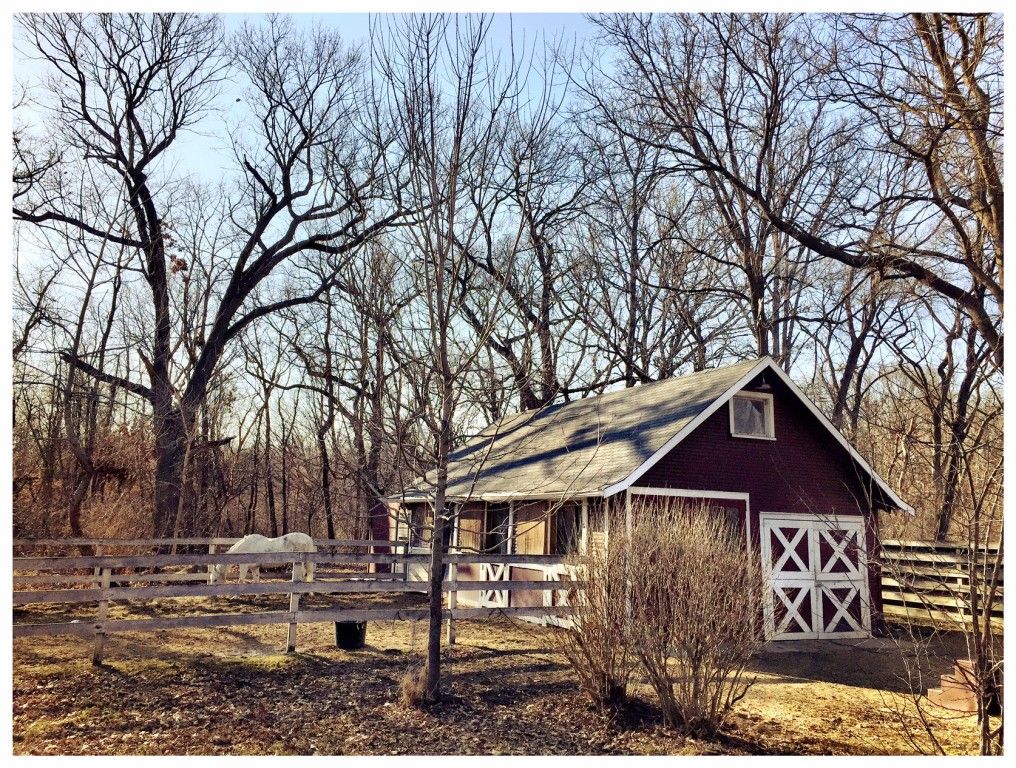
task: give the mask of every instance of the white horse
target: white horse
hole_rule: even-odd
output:
[[[269,538],[259,534],[251,534],[244,537],[229,548],[226,553],[315,552],[316,547],[311,537],[305,533],[293,532],[274,538]],[[302,563],[294,563],[294,580],[313,581],[315,565],[312,561],[306,564],[306,570]],[[224,582],[229,564],[218,564],[211,567],[209,575],[209,584]],[[253,570],[253,579],[256,583],[260,578],[260,570],[258,564],[239,564],[239,582],[245,582],[249,570]]]

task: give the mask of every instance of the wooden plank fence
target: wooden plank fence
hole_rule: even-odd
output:
[[[93,663],[101,663],[106,636],[114,632],[144,632],[168,629],[287,624],[287,651],[295,651],[297,624],[317,622],[354,622],[376,620],[424,620],[430,615],[427,608],[347,607],[307,610],[299,607],[303,595],[423,593],[427,585],[410,579],[410,565],[427,567],[430,554],[408,552],[405,541],[316,540],[319,552],[252,553],[52,555],[14,557],[14,606],[39,604],[98,605],[94,621],[77,620],[52,623],[14,623],[14,638],[63,634],[93,636]],[[542,619],[567,616],[572,608],[551,600],[543,607],[457,607],[457,592],[479,592],[489,588],[486,581],[456,579],[456,565],[474,563],[493,563],[528,566],[560,566],[564,557],[543,555],[508,555],[456,552],[445,555],[448,567],[441,589],[449,596],[442,617],[448,621],[448,642],[454,642],[453,620],[513,616]],[[109,603],[195,597],[248,597],[276,594],[289,595],[289,610],[129,619],[110,619]],[[184,573],[162,569],[199,568],[220,564],[245,564],[288,567],[292,576],[298,564],[312,563],[346,568],[392,565],[394,573],[347,570],[330,579],[307,582],[293,580],[250,583],[208,583],[208,572]],[[15,545],[70,549],[86,544],[107,551],[113,546],[144,549],[163,545],[167,540],[47,540]],[[497,589],[534,591],[562,589],[560,580],[509,580],[507,567]],[[386,549],[390,552],[321,552],[330,546],[352,549]],[[202,546],[219,545],[223,540],[195,539],[176,541]],[[146,573],[117,574],[122,569],[149,569]]]
[[[100,539],[90,538],[37,539],[25,538],[13,539],[14,548],[46,547],[63,548],[74,548],[82,546],[121,547],[139,548],[181,546],[229,546],[239,541],[241,537],[185,537],[181,538],[118,539],[104,538]],[[406,544],[406,540],[320,539],[313,539],[318,547],[341,547],[345,546],[358,548],[371,547],[387,547],[402,546]]]
[[[1003,571],[1001,559],[997,570],[993,567],[1000,547],[996,545],[975,549],[946,542],[890,540],[881,543],[882,594],[883,610],[887,620],[902,620],[945,628],[960,628],[970,623],[970,587],[971,567],[976,580],[982,585],[978,590],[980,599],[987,599],[990,582],[997,577],[997,586],[991,608],[991,624],[1000,632],[1003,625]]]

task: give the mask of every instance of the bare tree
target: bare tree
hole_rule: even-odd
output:
[[[912,330],[908,346],[898,350],[902,364],[900,369],[909,381],[925,411],[930,431],[926,438],[930,451],[932,484],[936,506],[933,536],[936,541],[945,540],[950,534],[963,485],[964,464],[971,451],[981,444],[986,429],[990,430],[994,421],[1001,417],[1001,405],[986,366],[991,354],[990,347],[980,338],[964,313],[954,308],[952,317],[932,304],[923,316],[924,331]]]
[[[857,268],[882,270],[889,276],[913,280],[947,298],[966,313],[1001,365],[1002,246],[1001,121],[1001,19],[984,14],[967,17],[953,15],[875,16],[833,21],[831,29],[816,30],[812,47],[793,31],[799,22],[765,17],[711,16],[705,18],[624,16],[599,21],[609,42],[622,54],[623,64],[617,79],[627,89],[639,120],[655,128],[659,146],[671,153],[676,167],[703,176],[752,208],[768,225],[814,253]],[[781,137],[797,134],[800,154],[771,167],[739,162],[721,125],[741,127],[733,118],[737,105],[753,98],[752,144],[763,149],[779,145]],[[795,173],[818,162],[823,172],[817,179],[817,200],[798,194],[809,182]],[[787,51],[792,80],[767,69],[774,53]],[[818,206],[828,192],[836,203],[825,215]],[[838,104],[850,110],[846,117],[828,115]],[[799,204],[787,206],[787,193],[797,194]],[[784,178],[776,190],[768,182],[782,173]]]
[[[440,699],[440,655],[444,558],[454,510],[447,504],[448,466],[455,439],[455,420],[462,393],[461,382],[483,348],[484,333],[465,334],[456,322],[463,310],[462,273],[470,264],[465,255],[484,235],[481,219],[470,206],[469,194],[484,189],[496,170],[507,115],[514,112],[519,91],[518,64],[513,58],[499,64],[501,51],[495,52],[490,37],[491,17],[424,16],[402,19],[374,36],[380,102],[393,124],[400,173],[391,182],[402,185],[411,207],[419,213],[398,242],[415,261],[420,303],[406,318],[409,337],[400,341],[400,357],[415,362],[411,383],[424,407],[421,417],[434,441],[429,453],[434,475],[433,522],[429,583],[430,620],[423,698],[428,703]],[[495,307],[504,300],[498,293],[488,300]]]
[[[717,169],[721,164],[752,180],[759,193],[780,213],[819,227],[827,219],[843,174],[845,155],[842,148],[826,141],[819,152],[800,125],[826,123],[822,110],[809,101],[809,72],[799,62],[799,27],[790,16],[679,16],[656,18],[624,15],[597,19],[606,39],[622,53],[621,67],[599,75],[600,87],[586,89],[612,132],[656,154],[657,174],[675,173],[691,182],[701,198],[700,214],[712,218],[715,235],[699,246],[701,256],[723,265],[728,280],[723,292],[743,306],[756,355],[773,355],[782,366],[790,368],[802,325],[820,318],[810,304],[808,286],[815,256],[781,231],[759,209],[753,197]]]
[[[182,269],[171,252],[168,222],[173,214],[172,186],[159,172],[181,132],[192,129],[212,110],[230,65],[219,19],[193,15],[108,14],[96,16],[31,15],[21,18],[27,41],[51,71],[47,109],[68,148],[63,160],[98,169],[107,186],[120,187],[127,202],[126,216],[88,217],[78,198],[55,199],[29,194],[16,199],[15,217],[42,225],[60,225],[132,250],[151,295],[151,332],[143,354],[150,385],[113,375],[71,355],[67,361],[85,373],[148,400],[152,411],[157,459],[154,510],[154,531],[165,535],[173,531],[183,497],[183,480],[197,413],[226,345],[254,321],[278,310],[309,301],[327,286],[277,299],[259,297],[257,289],[284,264],[305,252],[341,255],[355,248],[386,226],[401,212],[387,204],[382,212],[376,206],[377,171],[383,149],[357,128],[360,117],[360,58],[334,35],[320,32],[301,38],[284,19],[271,19],[266,29],[245,28],[232,47],[237,68],[249,82],[246,98],[260,146],[247,149],[239,138],[236,145],[241,177],[229,221],[235,234],[234,256],[189,375],[182,380],[174,374],[174,319],[170,307],[171,275]]]
[[[733,293],[728,269],[707,257],[716,224],[701,215],[702,207],[694,194],[667,179],[659,151],[612,129],[609,115],[600,115],[584,129],[594,179],[582,235],[576,246],[583,262],[574,279],[583,287],[575,303],[585,308],[581,318],[590,331],[601,371],[592,377],[597,387],[620,381],[629,386],[672,376],[688,363],[700,371],[729,342],[733,315],[725,306]],[[599,93],[596,84],[588,84],[586,93]]]
[[[837,265],[816,280],[816,306],[827,308],[824,319],[808,328],[817,374],[821,379],[822,393],[816,393],[815,399],[827,401],[830,421],[848,436],[857,437],[868,393],[891,367],[886,365],[885,353],[910,336],[910,325],[915,321],[913,304],[917,300],[898,283],[884,280],[878,272],[866,272]]]
[[[581,343],[569,337],[580,328],[580,288],[576,285],[574,239],[575,226],[588,203],[589,171],[583,149],[566,109],[568,75],[574,61],[570,51],[558,42],[543,45],[541,58],[518,77],[530,96],[513,112],[502,115],[503,140],[497,149],[494,171],[489,178],[466,178],[470,200],[481,225],[483,235],[462,249],[471,269],[461,272],[464,299],[461,313],[477,333],[483,334],[492,355],[505,362],[522,411],[550,404],[558,395],[586,391],[571,385],[583,358]],[[504,306],[489,303],[490,294],[504,295]]]

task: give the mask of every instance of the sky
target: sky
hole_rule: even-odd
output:
[[[184,134],[179,137],[169,155],[175,175],[194,175],[213,182],[236,167],[226,130],[226,121],[234,122],[243,116],[242,106],[234,106],[242,95],[242,84],[237,83],[232,87],[225,85],[221,99],[223,110],[219,119],[211,115],[201,122],[201,135]],[[493,49],[507,48],[513,38],[516,46],[539,44],[544,38],[551,40],[561,37],[566,42],[580,45],[594,34],[594,26],[583,13],[494,13],[490,34],[490,43]],[[289,13],[296,27],[311,30],[317,25],[336,30],[349,46],[367,45],[371,22],[390,14],[348,13]],[[12,70],[15,84],[37,80],[44,71],[40,65],[27,59],[18,50],[29,50],[18,43],[19,32],[16,22],[13,31],[15,46]],[[255,24],[265,19],[265,14],[249,13],[225,13],[221,15],[227,35],[238,32],[246,21]],[[37,123],[34,111],[27,105],[21,109],[20,122]]]

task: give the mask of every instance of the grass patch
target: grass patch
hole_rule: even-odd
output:
[[[128,676],[137,676],[147,679],[174,676],[178,673],[178,664],[170,660],[155,658],[133,659],[121,659],[104,661],[103,668]]]
[[[302,654],[297,654],[277,653],[279,654],[255,655],[248,655],[226,659],[220,662],[220,666],[226,668],[233,666],[262,671],[273,671],[292,668],[298,666],[303,666],[307,661]]]
[[[18,735],[23,739],[44,738],[55,735],[65,730],[78,730],[92,724],[93,719],[97,719],[100,713],[96,707],[89,707],[84,709],[78,710],[59,717],[52,717],[42,716],[23,727]]]

